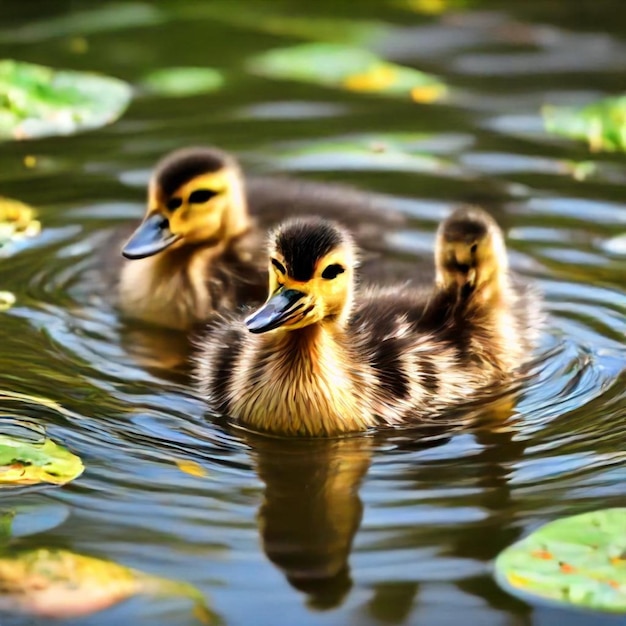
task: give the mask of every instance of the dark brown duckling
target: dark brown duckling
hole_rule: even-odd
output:
[[[269,297],[264,305],[246,318],[215,319],[198,342],[196,377],[199,389],[207,398],[211,409],[234,418],[249,428],[284,435],[331,436],[414,422],[473,397],[481,390],[510,376],[526,358],[537,331],[514,321],[528,319],[523,293],[515,293],[509,278],[506,251],[500,229],[485,212],[475,209],[458,210],[439,227],[436,250],[437,280],[433,287],[421,291],[408,287],[370,288],[355,297],[354,282],[356,254],[352,236],[340,226],[317,218],[288,220],[271,234],[269,248]]]

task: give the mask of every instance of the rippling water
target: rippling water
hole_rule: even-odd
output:
[[[0,258],[0,289],[15,292],[18,304],[1,318],[0,402],[5,424],[28,423],[80,454],[88,469],[79,480],[63,488],[25,488],[6,496],[11,503],[49,505],[42,529],[19,539],[20,545],[64,547],[198,585],[229,624],[407,624],[536,625],[621,623],[622,618],[533,606],[508,596],[493,583],[490,564],[497,552],[544,521],[601,507],[625,505],[626,334],[624,160],[620,155],[590,155],[584,146],[545,136],[538,111],[542,103],[580,103],[623,90],[626,40],[617,20],[619,0],[564,2],[476,2],[476,8],[431,17],[410,9],[433,2],[358,3],[358,17],[387,27],[373,46],[386,58],[438,74],[453,88],[449,103],[429,106],[287,82],[264,80],[246,73],[245,61],[261,51],[298,43],[297,37],[273,32],[260,20],[236,21],[231,13],[254,6],[242,1],[229,11],[207,11],[203,2],[134,4],[139,20],[109,30],[101,23],[73,31],[57,20],[79,6],[69,1],[47,4],[44,16],[31,4],[4,0],[0,9],[0,56],[109,73],[137,83],[147,68],[207,64],[230,71],[225,88],[217,94],[172,100],[139,93],[128,113],[114,126],[79,136],[0,145],[0,192],[37,205],[45,231]],[[394,252],[420,263],[430,260],[436,224],[460,200],[484,201],[505,229],[514,269],[542,288],[550,318],[529,377],[522,388],[487,405],[471,406],[472,428],[315,442],[275,440],[228,428],[208,420],[201,402],[188,391],[176,362],[177,342],[122,325],[98,282],[97,254],[115,228],[140,216],[151,166],[164,151],[191,143],[215,144],[237,152],[252,172],[284,171],[310,179],[343,182],[390,196],[410,218],[409,228],[394,238]],[[183,602],[137,599],[79,621],[83,623],[193,624],[193,617]],[[391,144],[408,133],[420,158],[396,163],[341,148],[347,142]],[[204,478],[182,473],[176,462],[193,460],[207,470]],[[293,1],[267,5],[267,11],[302,13],[304,4]],[[571,162],[593,161],[595,169],[586,179],[577,180]],[[331,1],[306,8],[319,16],[333,17]],[[71,44],[74,35],[87,38],[80,55]],[[39,159],[32,170],[21,165],[24,155]],[[5,618],[18,626],[37,623],[28,618]]]

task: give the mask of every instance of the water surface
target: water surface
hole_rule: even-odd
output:
[[[626,38],[617,18],[622,7],[618,0],[476,2],[474,8],[429,16],[410,9],[420,2],[338,3],[285,1],[265,4],[240,0],[221,5],[199,1],[146,3],[71,2],[33,3],[3,0],[0,10],[0,55],[65,67],[102,71],[137,84],[149,68],[207,64],[227,72],[225,88],[213,95],[173,99],[138,93],[129,111],[116,125],[83,135],[0,145],[0,192],[37,206],[45,231],[0,260],[0,289],[14,291],[18,304],[0,319],[0,390],[56,401],[63,411],[20,400],[1,399],[4,419],[30,420],[83,457],[88,470],[66,488],[26,489],[11,495],[12,502],[62,505],[64,522],[20,540],[20,546],[57,546],[113,560],[151,573],[190,581],[205,592],[227,624],[358,624],[579,625],[623,623],[623,618],[532,605],[508,596],[493,583],[490,564],[498,551],[545,521],[602,507],[625,506],[626,456],[624,449],[626,335],[624,160],[620,155],[590,155],[584,146],[545,136],[538,110],[543,103],[582,103],[623,90]],[[395,238],[393,253],[423,264],[431,258],[435,226],[460,200],[483,201],[505,229],[514,269],[543,289],[550,320],[524,388],[487,405],[467,408],[474,426],[421,438],[403,431],[384,438],[357,437],[332,442],[285,441],[251,435],[213,422],[169,362],[148,363],[137,331],[123,325],[98,281],[102,269],[97,254],[115,229],[140,216],[151,166],[168,149],[198,143],[219,145],[238,154],[250,172],[285,172],[313,180],[336,181],[390,196],[409,217],[409,227]],[[385,58],[439,75],[453,90],[446,104],[430,105],[252,76],[245,68],[256,53],[302,42],[297,36],[268,27],[262,15],[345,17],[373,22],[383,29],[370,45]],[[74,623],[195,624],[185,601],[136,599]],[[397,133],[409,133],[425,159],[408,167],[395,167],[335,147],[348,141],[391,142]],[[204,478],[185,474],[175,462],[193,460],[206,470]],[[570,162],[594,162],[592,175],[577,181]],[[90,13],[106,8],[125,19],[90,19]],[[2,622],[23,626],[46,621],[2,616]],[[333,143],[335,148],[315,155],[304,148]],[[24,155],[36,155],[36,168],[23,166]],[[237,19],[254,10],[255,20]]]

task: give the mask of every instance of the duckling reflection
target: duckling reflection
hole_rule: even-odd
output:
[[[294,588],[307,594],[310,604],[320,609],[331,608],[340,605],[352,586],[349,562],[353,539],[361,523],[363,507],[358,491],[369,466],[372,449],[371,439],[361,437],[332,440],[290,440],[286,446],[284,440],[250,435],[249,442],[255,451],[257,470],[266,487],[263,502],[257,515],[263,548],[270,561],[283,571],[288,581]]]
[[[133,320],[129,321],[120,327],[120,340],[127,354],[132,358],[134,362],[141,365],[142,369],[157,377],[174,383],[186,385],[189,381],[189,376],[191,371],[189,363],[192,352],[188,336],[185,332],[152,325],[145,326],[137,323]]]
[[[489,562],[505,547],[521,537],[523,530],[516,521],[519,511],[510,481],[512,467],[522,459],[528,442],[517,437],[519,430],[516,409],[520,389],[505,392],[495,399],[482,400],[450,416],[450,423],[465,424],[463,431],[467,433],[469,425],[479,448],[463,459],[451,458],[444,453],[438,458],[423,460],[418,456],[424,445],[411,429],[386,435],[387,446],[394,444],[400,470],[394,477],[403,484],[402,490],[412,493],[418,501],[424,493],[426,502],[441,501],[448,512],[448,521],[436,524],[407,524],[390,538],[391,545],[401,554],[406,550],[418,555],[422,550],[427,555],[434,553],[459,562]],[[488,606],[500,611],[504,602],[509,607],[511,598],[498,589],[490,576],[460,576],[453,568],[449,572],[450,580],[444,579],[440,569],[434,581],[429,580],[427,571],[405,578],[401,575],[391,581],[382,579],[372,584],[372,595],[359,609],[365,624],[374,619],[378,622],[392,624],[430,623],[433,582],[437,587],[437,598],[445,597],[474,611],[470,623],[487,624],[492,621]],[[446,495],[446,490],[460,486],[467,496]],[[480,512],[480,522],[473,516],[463,518],[469,506]],[[453,519],[456,505],[462,510],[458,519]],[[531,610],[520,602],[520,614]],[[480,600],[475,603],[468,602],[468,594]]]
[[[214,148],[190,148],[172,152],[158,163],[149,185],[146,216],[122,249],[122,253],[127,259],[119,274],[119,307],[125,317],[180,330],[187,330],[219,309],[232,310],[243,304],[262,302],[266,293],[267,271],[263,253],[266,226],[293,214],[308,213],[331,217],[353,228],[357,240],[364,249],[373,252],[384,250],[385,232],[402,225],[405,220],[401,214],[373,196],[340,186],[274,178],[246,179],[234,157]]]

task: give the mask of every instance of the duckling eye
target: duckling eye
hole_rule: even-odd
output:
[[[277,260],[273,257],[271,260],[272,265],[282,274],[286,274],[286,270],[284,266]]]
[[[189,197],[188,202],[191,204],[202,204],[206,202],[218,194],[218,193],[212,190],[206,189],[199,189],[192,192]]]
[[[166,206],[168,210],[173,211],[180,207],[182,204],[182,198],[178,197],[174,197],[167,201]]]
[[[344,267],[339,264],[332,264],[327,266],[321,274],[322,278],[330,280],[336,278],[336,276],[344,272],[345,271]]]

